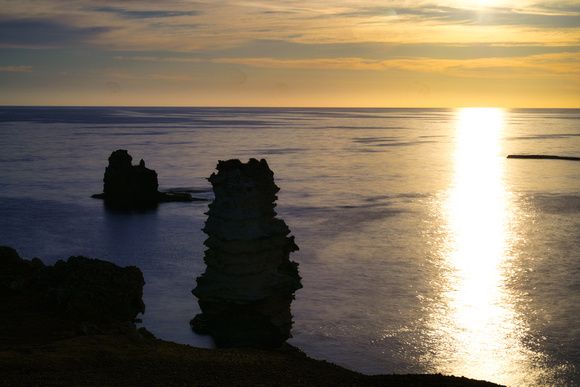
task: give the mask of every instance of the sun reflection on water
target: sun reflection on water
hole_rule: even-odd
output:
[[[518,373],[527,356],[521,342],[525,327],[515,310],[514,300],[507,287],[507,282],[510,264],[508,255],[510,210],[507,191],[504,185],[504,160],[501,156],[501,140],[503,128],[503,111],[499,109],[478,109],[464,109],[459,112],[455,145],[453,182],[440,210],[442,226],[446,228],[447,238],[440,248],[441,264],[444,274],[442,282],[440,310],[435,311],[433,318],[433,327],[438,338],[435,345],[440,359],[447,359],[436,366],[440,372],[461,375],[503,383],[519,379],[512,374]]]

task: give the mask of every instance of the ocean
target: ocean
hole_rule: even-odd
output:
[[[266,158],[279,188],[276,212],[289,226],[300,249],[289,257],[298,263],[303,286],[292,305],[294,323],[291,342],[315,359],[323,359],[366,374],[415,373],[442,373],[490,381],[511,386],[580,386],[580,167],[580,161],[562,160],[507,159],[508,154],[537,154],[580,157],[580,109],[408,109],[61,107],[0,107],[0,244],[14,247],[24,259],[39,258],[47,264],[78,255],[108,260],[122,266],[137,265],[145,275],[143,326],[162,339],[203,347],[213,347],[212,339],[192,333],[189,322],[200,310],[191,292],[204,269],[204,227],[208,202],[164,203],[148,211],[112,211],[90,195],[102,192],[104,171],[110,154],[116,149],[128,149],[135,165],[143,158],[147,167],[157,171],[161,190],[193,190],[194,196],[212,200],[212,188],[207,180],[220,160]]]

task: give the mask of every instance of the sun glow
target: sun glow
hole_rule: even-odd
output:
[[[477,7],[481,9],[494,6],[498,6],[501,1],[502,0],[471,0],[468,2],[463,2],[461,3],[465,6],[473,7]]]

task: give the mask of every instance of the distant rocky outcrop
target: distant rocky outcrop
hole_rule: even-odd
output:
[[[580,157],[565,156],[549,155],[518,155],[512,154],[514,155],[508,155],[507,158],[522,159],[548,159],[563,160],[576,161],[580,161]]]
[[[289,237],[290,230],[283,220],[276,218],[275,203],[279,189],[274,183],[273,173],[265,160],[250,159],[246,165],[238,160],[220,161],[217,166],[218,173],[210,176],[209,180],[213,186],[215,200],[209,206],[208,217],[203,231],[209,236],[204,243],[208,248],[205,253],[206,271],[197,280],[197,287],[191,292],[197,297],[202,312],[191,321],[192,328],[198,333],[212,335],[216,344],[221,347],[246,347],[273,348],[279,346],[291,337],[292,316],[290,310],[295,291],[302,287],[297,263],[290,261],[289,254],[298,249],[293,236]]]
[[[71,329],[88,333],[103,333],[129,331],[136,331],[134,323],[138,314],[145,312],[145,306],[142,299],[145,282],[141,271],[136,266],[120,267],[110,262],[78,256],[72,256],[66,261],[60,260],[52,266],[47,266],[36,257],[31,261],[22,259],[14,249],[0,245],[0,297],[6,305],[12,300],[16,300],[14,308],[26,308],[25,313],[33,313],[28,309],[37,308],[37,315],[46,314],[58,317],[63,325],[70,325]],[[9,322],[3,329],[10,329]],[[24,329],[18,326],[11,329]]]
[[[101,194],[96,194],[91,197],[104,199],[106,205],[113,208],[126,209],[154,207],[161,202],[183,201],[206,200],[192,197],[189,193],[183,192],[159,192],[157,173],[153,170],[146,167],[143,158],[138,165],[132,165],[132,159],[127,150],[120,149],[113,152],[108,159],[109,163],[105,170],[104,179],[104,192]]]

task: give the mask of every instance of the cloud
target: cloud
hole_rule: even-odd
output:
[[[269,58],[225,58],[211,60],[215,63],[227,63],[266,68],[285,68],[329,70],[372,70],[377,71],[400,70],[424,73],[433,73],[464,77],[485,78],[558,78],[567,79],[580,77],[580,53],[564,52],[517,57],[458,59],[408,58],[382,60],[375,60],[356,58],[315,59],[293,60],[284,60]]]
[[[139,80],[150,79],[170,81],[190,81],[197,79],[187,75],[171,74],[172,75],[163,74],[135,74],[116,72],[109,72],[104,74],[106,77],[115,79],[130,80]]]
[[[358,58],[344,58],[322,59],[306,59],[284,60],[269,58],[223,58],[211,60],[214,63],[226,63],[246,65],[252,67],[275,68],[291,68],[314,69],[337,69],[360,70],[384,70],[384,66],[378,60],[369,60]]]
[[[201,13],[197,11],[167,11],[163,10],[157,11],[147,11],[127,10],[126,8],[114,7],[100,7],[98,8],[89,8],[89,11],[107,13],[113,13],[118,15],[123,18],[130,19],[139,19],[162,18],[170,18],[184,16],[196,16]]]
[[[123,73],[107,73],[106,75],[109,77],[119,79],[131,79],[135,78],[135,76],[131,74]]]
[[[195,58],[185,58],[169,57],[165,58],[161,57],[145,56],[134,56],[130,57],[122,56],[115,56],[114,59],[121,60],[144,61],[148,61],[171,62],[195,62],[193,63],[201,62],[201,59]]]
[[[332,15],[334,17],[343,17],[369,20],[380,18],[385,18],[395,21],[404,22],[455,25],[518,26],[532,26],[554,28],[575,28],[579,27],[578,18],[580,14],[579,7],[559,5],[537,5],[533,7],[519,8],[515,5],[508,7],[477,7],[443,6],[431,4],[395,7],[360,7]]]
[[[341,9],[337,7],[329,7],[326,3],[313,7],[311,2],[302,2],[303,6],[298,2],[294,2],[293,6],[287,5],[283,5],[280,0],[276,5],[274,1],[266,2],[261,2],[236,0],[238,1],[224,1],[223,3],[228,5],[242,7],[261,9],[263,14],[308,14],[313,15],[338,13]],[[211,3],[216,3],[217,1],[200,0],[200,2]]]
[[[79,27],[47,19],[33,18],[26,19],[6,20],[0,20],[0,46],[17,47],[47,47],[80,46],[94,40],[100,38],[102,35],[115,30],[111,27],[101,27],[97,26],[87,27]]]
[[[19,65],[21,66],[10,66],[0,67],[0,72],[28,72],[26,73],[33,72],[33,71],[31,66]]]
[[[373,42],[387,45],[408,44],[483,44],[491,41],[502,43],[525,43],[550,40],[555,44],[578,44],[578,6],[571,3],[549,1],[528,5],[523,1],[494,1],[489,4],[505,4],[501,6],[476,7],[476,0],[462,1],[402,0],[378,3],[349,0],[338,0],[330,4],[323,0],[301,1],[275,1],[197,0],[193,2],[170,0],[161,3],[150,0],[116,2],[94,2],[90,0],[55,0],[35,3],[35,7],[23,7],[10,0],[0,0],[2,12],[14,20],[0,22],[0,45],[7,47],[69,47],[90,46],[115,50],[164,51],[189,52],[202,49],[211,50],[238,47],[243,49],[257,41],[280,41],[309,44],[359,44]],[[346,53],[342,56],[359,56],[355,53]],[[241,56],[254,56],[252,52]]]
[[[153,79],[161,80],[174,81],[192,81],[197,79],[195,78],[184,75],[172,75],[154,74],[150,74],[149,77]]]
[[[577,3],[577,1],[551,1],[544,3],[538,3],[534,6],[539,9],[544,10],[551,13],[556,13],[568,15],[580,15],[580,4]]]
[[[525,57],[484,58],[463,60],[445,60],[422,58],[392,60],[383,62],[386,68],[393,68],[426,73],[434,73],[477,78],[512,78],[535,79],[539,78],[550,79],[556,78],[565,79],[577,79],[580,74],[580,53],[563,53],[533,55]]]

